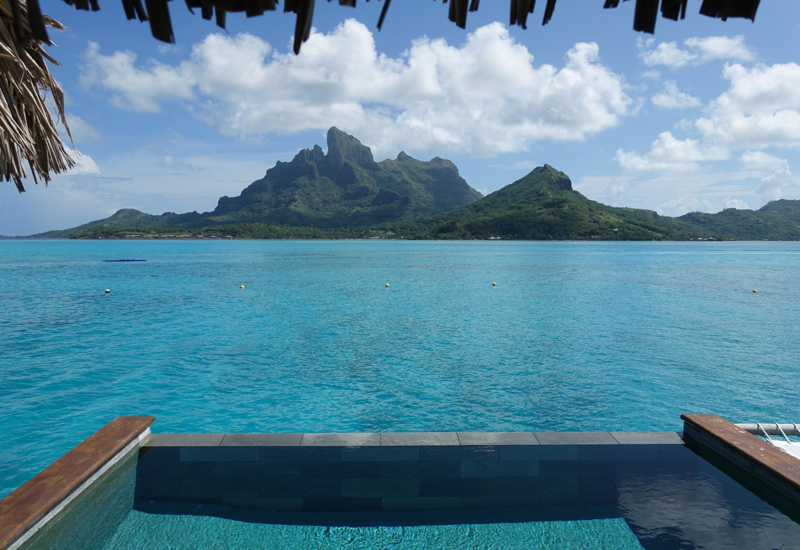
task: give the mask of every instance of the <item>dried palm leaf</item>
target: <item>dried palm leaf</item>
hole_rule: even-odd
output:
[[[27,163],[35,183],[41,179],[47,184],[51,175],[68,171],[75,163],[64,146],[48,107],[48,93],[60,120],[69,135],[69,130],[65,117],[63,92],[49,71],[46,60],[58,67],[58,62],[44,52],[43,41],[50,42],[43,27],[48,26],[58,30],[64,30],[62,25],[46,15],[42,15],[35,0],[28,0],[27,5],[14,0],[0,0],[0,144],[0,177],[7,181],[13,181],[20,193],[25,191],[22,181],[28,176]]]

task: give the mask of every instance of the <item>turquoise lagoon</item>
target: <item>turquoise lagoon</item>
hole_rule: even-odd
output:
[[[5,430],[0,446],[0,497],[8,493],[117,415],[152,414],[155,432],[509,431],[681,430],[680,413],[716,413],[734,421],[797,421],[800,296],[800,243],[598,243],[338,241],[44,241],[0,240],[0,421]],[[104,263],[104,259],[141,258],[148,262]]]

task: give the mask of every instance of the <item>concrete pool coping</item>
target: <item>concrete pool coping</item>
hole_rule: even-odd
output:
[[[451,446],[561,446],[586,445],[683,444],[681,434],[677,432],[392,432],[388,433],[259,433],[153,434],[141,444],[144,448],[151,447],[428,447]]]

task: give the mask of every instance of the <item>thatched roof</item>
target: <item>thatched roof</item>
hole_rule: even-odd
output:
[[[58,115],[66,128],[63,93],[48,69],[45,58],[55,65],[59,64],[44,51],[42,42],[50,43],[44,26],[49,26],[59,30],[64,29],[58,22],[42,14],[34,0],[25,5],[12,0],[0,0],[0,176],[6,181],[13,180],[19,192],[25,191],[21,180],[27,177],[26,161],[36,184],[40,178],[48,183],[51,173],[64,172],[74,165],[59,136],[47,105],[46,94],[49,92]]]
[[[225,29],[227,12],[244,12],[249,17],[276,10],[279,0],[184,0],[189,10],[199,9],[203,18],[209,20],[215,17],[217,25]],[[165,42],[174,43],[174,38],[167,0],[145,0],[146,10],[141,0],[121,0],[128,19],[149,20],[153,36]],[[636,0],[633,29],[638,31],[654,33],[659,7],[663,17],[674,20],[685,17],[688,0]],[[700,10],[701,14],[722,19],[733,18],[746,18],[754,20],[760,0],[703,0]],[[297,14],[294,43],[294,53],[299,53],[302,43],[309,38],[316,0],[284,0],[283,11]],[[480,0],[450,0],[448,18],[462,28],[466,28],[467,12],[478,11]],[[527,28],[527,16],[534,12],[536,0],[510,0],[510,24]],[[81,10],[100,10],[98,0],[63,0]],[[546,0],[542,23],[547,25],[554,13],[556,0]],[[383,25],[391,0],[385,0],[377,26],[379,30]],[[603,8],[616,8],[621,0],[605,0]],[[340,5],[356,7],[356,0],[338,0]],[[576,0],[585,4],[587,0]],[[38,0],[28,0],[31,4]]]

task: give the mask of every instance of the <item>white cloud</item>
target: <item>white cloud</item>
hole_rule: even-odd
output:
[[[728,196],[723,199],[723,208],[727,209],[732,208],[741,210],[750,209],[747,203],[739,199],[734,199]]]
[[[725,160],[730,156],[726,148],[716,146],[704,147],[695,139],[678,140],[669,132],[662,132],[659,136],[651,145],[651,150],[642,156],[634,152],[626,152],[619,148],[614,158],[623,169],[636,172],[691,172],[699,169],[697,162]]]
[[[66,151],[70,157],[72,157],[76,162],[74,166],[69,170],[67,171],[65,175],[73,176],[82,175],[95,175],[100,174],[100,170],[98,166],[90,156],[79,153],[66,146],[65,147]]]
[[[737,64],[725,67],[722,76],[730,81],[730,88],[711,103],[708,118],[701,118],[696,121],[696,127],[707,140],[736,147],[759,149],[772,146],[779,147],[800,147],[800,65],[792,62],[768,66],[759,64],[749,69]]]
[[[682,109],[700,106],[702,102],[697,98],[685,93],[679,91],[675,81],[667,81],[665,84],[665,91],[651,97],[653,103],[658,106],[663,108],[678,109]]]
[[[738,159],[744,169],[754,171],[756,176],[761,176],[761,181],[755,192],[765,202],[781,198],[784,190],[797,185],[797,179],[790,170],[788,160],[784,159],[759,151],[747,151]]]
[[[787,159],[782,159],[776,156],[759,151],[747,151],[741,155],[739,160],[743,168],[748,170],[763,171],[791,175],[789,164]]]
[[[660,80],[661,76],[661,75],[660,71],[656,70],[648,70],[641,73],[641,77],[653,80]]]
[[[756,58],[755,53],[748,49],[744,42],[744,37],[740,35],[732,38],[725,36],[713,36],[702,38],[690,38],[684,41],[684,44],[698,53],[699,57],[699,62],[703,63],[716,60],[752,61]]]
[[[710,212],[715,211],[708,199],[698,199],[694,197],[683,197],[685,198],[674,199],[658,205],[655,209],[659,215],[675,217],[681,216],[689,212]]]
[[[537,140],[578,141],[619,124],[620,118],[630,113],[631,99],[623,92],[623,79],[600,63],[597,43],[578,43],[566,53],[564,68],[533,64],[533,56],[523,45],[516,43],[502,23],[491,23],[467,35],[466,42],[457,48],[440,39],[419,38],[403,56],[395,59],[377,52],[372,34],[362,23],[348,19],[327,35],[313,31],[300,56],[276,51],[269,43],[246,33],[231,37],[214,34],[194,46],[190,58],[173,67],[150,60],[145,67],[137,66],[135,55],[124,51],[102,56],[96,44],[89,44],[82,82],[111,92],[111,104],[130,110],[157,112],[161,101],[180,100],[223,134],[241,136],[271,133],[286,134],[312,129],[324,130],[333,125],[358,136],[380,155],[394,155],[398,150],[467,152],[480,157],[525,150],[527,145]]]
[[[647,49],[654,41],[654,39],[645,40],[640,38],[636,41],[639,49],[639,56],[647,66],[652,67],[658,65],[663,65],[675,69],[681,68],[697,60],[698,55],[679,48],[676,42],[662,42],[654,49]]]
[[[77,143],[82,143],[86,142],[99,141],[103,141],[103,134],[98,128],[82,119],[81,117],[67,113],[66,116],[67,121],[73,141]]]
[[[684,41],[685,49],[680,48],[676,42],[663,42],[653,49],[654,39],[637,39],[637,45],[639,56],[646,65],[650,67],[661,65],[674,69],[678,69],[690,65],[699,65],[716,60],[751,61],[755,59],[755,55],[745,44],[743,36],[728,37],[724,36],[711,36],[703,38],[694,37]]]
[[[176,68],[150,60],[148,69],[139,69],[134,66],[137,56],[131,51],[117,52],[109,56],[101,55],[99,44],[91,41],[85,55],[86,64],[83,69],[80,79],[81,85],[86,88],[99,86],[115,92],[110,101],[114,106],[128,111],[151,112],[160,112],[160,107],[156,98],[176,100],[189,100],[194,98],[192,87],[194,83],[191,76],[183,66]]]

